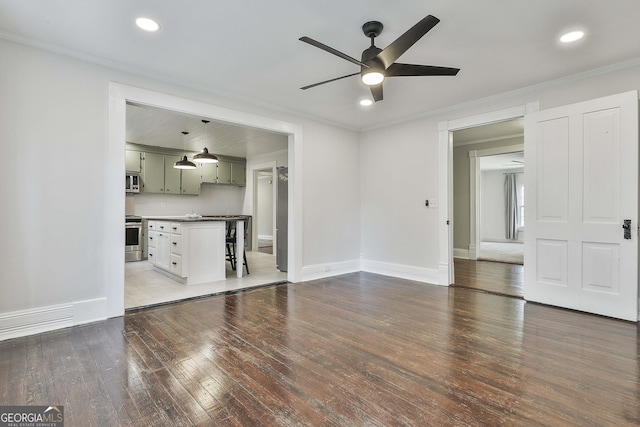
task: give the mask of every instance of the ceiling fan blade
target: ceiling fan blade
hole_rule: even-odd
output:
[[[303,90],[304,90],[317,86],[327,83],[342,79],[361,74],[358,72],[356,73],[355,73],[339,77],[324,81],[306,86],[299,88]]]
[[[370,86],[370,89],[375,102],[377,102],[383,100],[383,84],[379,84],[374,86]]]
[[[402,76],[455,76],[461,70],[457,68],[423,65],[406,64],[398,63],[394,63],[388,67],[385,73],[387,77]]]
[[[351,62],[357,65],[365,67],[370,68],[369,66],[356,59],[326,45],[308,37],[304,36],[299,39],[299,40],[321,49],[332,54]]]
[[[408,30],[378,54],[376,58],[380,59],[386,68],[390,66],[404,53],[423,36],[435,26],[440,20],[432,15],[428,15]]]

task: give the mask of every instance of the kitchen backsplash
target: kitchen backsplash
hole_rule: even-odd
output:
[[[245,187],[211,185],[203,184],[199,196],[168,195],[156,194],[127,194],[125,202],[125,214],[130,215],[156,215],[160,216],[183,215],[192,213],[218,215],[233,214],[241,214],[245,193]]]

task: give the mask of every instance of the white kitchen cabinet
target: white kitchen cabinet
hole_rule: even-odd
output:
[[[164,274],[186,285],[211,282],[225,279],[225,237],[226,229],[224,221],[209,221],[177,222],[158,220],[150,220],[148,228],[149,232],[153,237],[153,243],[149,242],[149,261]]]
[[[156,251],[155,266],[163,269],[169,271],[171,267],[170,258],[171,260],[170,239],[170,232],[158,231],[155,233],[156,247],[155,245]]]

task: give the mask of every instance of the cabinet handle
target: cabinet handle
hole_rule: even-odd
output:
[[[177,245],[177,242],[172,242],[173,245]]]
[[[173,265],[177,265],[177,262],[172,262]]]
[[[149,237],[149,240],[153,240],[153,237]]]
[[[151,253],[150,252],[149,257],[152,257],[154,255]]]
[[[177,230],[177,227],[172,227],[173,230]]]

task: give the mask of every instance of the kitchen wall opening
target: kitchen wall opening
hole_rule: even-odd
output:
[[[125,264],[125,310],[267,284],[287,282],[287,272],[277,270],[273,243],[275,236],[275,195],[273,191],[273,168],[288,166],[288,135],[220,122],[211,118],[199,117],[163,109],[128,103],[126,111],[126,174],[139,177],[138,191],[125,190],[125,208],[126,222],[140,224],[139,256],[130,256]],[[173,165],[185,155],[190,160],[205,147],[219,158],[218,164],[202,164],[195,160],[196,170],[176,170]],[[213,252],[217,253],[216,262],[222,266],[218,272],[207,270],[208,277],[221,280],[198,279],[200,265],[193,264],[195,258],[206,260]],[[240,220],[244,228],[244,250],[236,246],[236,227]],[[219,235],[220,240],[214,248],[224,248],[218,253],[206,248]],[[255,164],[273,164],[271,168],[255,169]],[[242,269],[242,277],[238,277],[238,269]],[[255,173],[261,178],[254,182]]]

